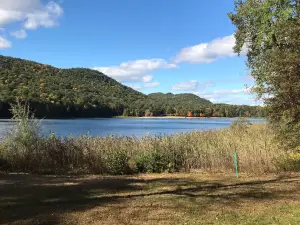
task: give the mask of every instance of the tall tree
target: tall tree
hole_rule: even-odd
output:
[[[265,99],[265,102],[270,110],[269,113],[270,119],[278,130],[278,137],[282,138],[284,144],[291,148],[300,150],[300,46],[300,0],[235,0],[235,12],[229,14],[231,21],[237,28],[235,33],[236,43],[234,49],[239,54],[247,48],[247,63],[252,75],[256,81],[256,85],[253,90],[257,92],[259,96]]]

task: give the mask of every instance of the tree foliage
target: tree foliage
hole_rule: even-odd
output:
[[[146,95],[143,94],[123,85],[101,73],[95,70],[79,68],[73,69],[59,69],[54,67],[33,62],[14,58],[0,56],[0,102],[3,108],[2,113],[7,114],[8,103],[16,101],[17,97],[21,101],[27,101],[34,110],[37,117],[88,117],[105,117],[121,115],[124,108],[146,100]]]
[[[108,117],[120,115],[129,116],[158,116],[164,114],[183,116],[187,116],[189,112],[194,116],[213,116],[224,117],[247,116],[259,117],[264,116],[264,109],[260,107],[240,106],[213,104],[209,101],[192,94],[170,94],[156,93],[148,95],[143,94],[119,83],[113,79],[95,70],[81,68],[69,69],[61,69],[46,65],[25,60],[8,57],[0,56],[0,117],[10,117],[10,103],[14,103],[18,99],[22,102],[28,102],[36,117],[59,118],[82,117]]]
[[[236,39],[236,44],[234,49],[237,53],[241,53],[246,45],[247,49],[247,62],[252,74],[256,81],[255,91],[262,97],[270,110],[270,119],[278,131],[279,136],[289,148],[299,148],[300,144],[299,133],[300,135],[300,37],[300,0],[235,0],[235,12],[228,14],[232,21],[237,28],[235,35]]]

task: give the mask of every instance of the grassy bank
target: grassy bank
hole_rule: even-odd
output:
[[[278,161],[282,156],[282,152],[274,142],[272,130],[265,124],[257,124],[249,125],[245,123],[237,123],[226,129],[185,133],[168,136],[149,136],[141,138],[121,137],[114,136],[104,137],[97,137],[83,136],[75,138],[69,137],[62,139],[53,135],[46,137],[38,135],[38,131],[31,127],[17,131],[0,144],[0,167],[2,171],[56,174],[69,173],[92,174],[117,174],[150,173],[188,171],[233,171],[233,154],[236,150],[238,154],[239,168],[241,172],[258,173],[276,172],[278,168]]]
[[[29,118],[29,108],[21,108],[14,110],[15,126],[0,144],[0,224],[7,224],[176,224],[298,224],[300,220],[299,208],[300,210],[299,173],[281,173],[282,170],[294,170],[300,167],[300,154],[289,155],[276,144],[272,129],[266,124],[250,124],[244,120],[235,121],[228,129],[184,133],[167,136],[146,136],[141,138],[112,136],[106,137],[95,137],[87,136],[60,138],[54,135],[42,136],[39,131],[39,124]],[[233,153],[238,152],[240,176],[236,179],[234,172]],[[12,173],[5,172],[27,172],[32,174]],[[111,176],[106,174],[120,175],[124,176]]]
[[[48,176],[16,174],[6,175],[0,175],[0,224],[28,225],[45,224],[113,224],[117,225],[126,224],[163,225],[170,224],[214,224],[218,225],[245,224],[261,225],[266,224],[288,224],[295,225],[300,223],[300,191],[299,187],[300,181],[299,174],[264,175],[251,177],[241,174],[239,179],[234,178],[234,174],[229,174],[181,173],[179,174],[165,174],[129,176]]]

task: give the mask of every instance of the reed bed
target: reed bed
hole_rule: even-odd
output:
[[[167,136],[146,136],[141,138],[112,136],[104,137],[81,136],[75,138],[70,136],[65,138],[57,137],[53,134],[46,137],[37,134],[20,138],[20,134],[9,137],[0,143],[0,170],[7,171],[36,173],[57,174],[73,173],[78,174],[117,174],[150,173],[170,172],[183,171],[188,172],[193,171],[230,172],[234,170],[233,153],[237,151],[240,172],[254,173],[258,174],[278,171],[278,161],[285,156],[274,140],[274,134],[267,124],[255,124],[237,123],[226,129],[205,131],[198,131]]]

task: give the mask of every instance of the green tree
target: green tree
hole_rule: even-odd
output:
[[[228,15],[237,29],[235,33],[236,43],[234,48],[235,52],[240,53],[247,47],[247,62],[252,74],[256,81],[256,85],[253,89],[258,95],[264,99],[268,107],[270,120],[274,125],[278,132],[278,137],[280,137],[284,144],[291,148],[300,148],[300,42],[300,0],[235,0],[235,12]]]

